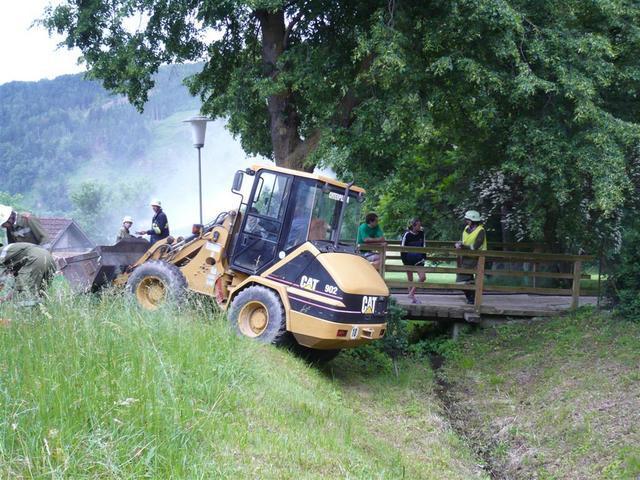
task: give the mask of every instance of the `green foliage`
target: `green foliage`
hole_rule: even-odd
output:
[[[394,360],[406,354],[408,346],[408,329],[406,317],[406,311],[400,306],[394,298],[390,298],[389,302],[387,319],[387,327],[384,338],[380,344],[381,350],[390,356]]]
[[[73,217],[90,237],[98,244],[110,244],[114,242],[117,228],[120,224],[123,213],[131,211],[132,205],[144,205],[146,200],[146,192],[142,183],[119,183],[107,185],[95,182],[81,182],[70,194],[73,207]]]
[[[637,58],[633,52],[638,46],[637,26],[640,8],[629,1],[576,2],[541,1],[429,2],[397,7],[393,29],[376,26],[363,35],[363,49],[377,56],[367,79],[374,95],[357,109],[353,128],[336,139],[327,156],[341,175],[362,180],[378,200],[385,229],[396,232],[409,217],[422,215],[429,236],[437,238],[457,236],[459,214],[470,207],[482,210],[499,234],[516,239],[557,241],[572,249],[584,246],[594,252],[603,238],[614,238],[633,180],[627,171],[640,138],[637,117],[640,105]]]
[[[23,196],[19,194],[12,194],[5,192],[0,192],[0,204],[10,206],[17,211],[21,211],[25,209]]]
[[[617,305],[616,310],[620,315],[628,319],[640,322],[640,263],[638,259],[638,252],[640,248],[640,222],[637,218],[633,218],[625,224],[620,250],[607,262],[610,266],[608,290],[609,294]]]

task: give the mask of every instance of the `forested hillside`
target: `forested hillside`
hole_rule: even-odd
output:
[[[0,191],[12,195],[19,195],[17,203],[40,214],[71,215],[80,221],[99,242],[111,238],[121,216],[128,214],[140,217],[139,227],[146,227],[150,214],[146,203],[153,195],[162,198],[173,215],[176,227],[197,220],[197,174],[196,153],[191,144],[189,127],[181,122],[199,110],[199,99],[191,96],[183,85],[183,79],[199,68],[195,64],[162,68],[156,78],[156,84],[141,115],[124,98],[107,92],[99,82],[87,80],[81,75],[69,75],[37,82],[13,82],[0,85],[0,164],[4,180]],[[245,156],[220,121],[210,125],[203,157],[204,182],[208,185],[220,181],[220,188],[206,190],[205,208],[212,216],[217,210],[218,196],[231,178],[220,173],[221,154],[231,171]]]

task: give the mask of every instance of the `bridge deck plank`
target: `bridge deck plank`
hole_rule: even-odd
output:
[[[485,294],[480,312],[483,315],[490,315],[510,317],[528,317],[551,316],[570,310],[572,298],[568,296],[560,296],[517,294]],[[408,311],[409,318],[416,319],[449,319],[453,321],[463,319],[467,314],[475,312],[474,306],[467,304],[464,295],[452,293],[430,293],[417,295],[420,304],[413,304],[406,294],[396,293],[392,295],[404,309]],[[590,296],[580,296],[580,305],[597,305],[597,297]]]

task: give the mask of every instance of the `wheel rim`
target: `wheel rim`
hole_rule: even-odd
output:
[[[167,290],[165,284],[160,278],[153,276],[149,276],[142,279],[139,283],[136,289],[136,297],[138,301],[145,309],[154,310],[158,308],[166,300]]]
[[[267,308],[261,302],[255,301],[251,301],[242,307],[238,316],[238,325],[240,330],[243,335],[254,338],[260,336],[267,328],[269,321],[269,316]]]

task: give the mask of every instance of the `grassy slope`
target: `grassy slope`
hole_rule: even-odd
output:
[[[402,478],[469,478],[474,468],[470,455],[440,418],[430,395],[431,376],[428,371],[411,370],[414,375],[391,381],[388,374],[371,374],[372,391],[358,385],[356,377],[338,376],[350,363],[334,364],[335,381],[327,373],[309,367],[286,352],[233,336],[221,319],[194,307],[184,311],[142,312],[118,296],[64,298],[49,301],[40,308],[14,310],[10,305],[0,305],[0,317],[10,321],[0,329],[0,478],[80,477],[92,478]],[[414,440],[397,426],[420,429]],[[427,396],[417,398],[420,390]]]
[[[640,374],[637,349],[640,345],[640,326],[584,311],[574,316],[536,324],[515,324],[467,336],[444,372],[448,380],[454,385],[453,392],[459,403],[456,413],[462,426],[481,448],[486,448],[496,471],[506,478],[584,478],[637,479],[640,474]]]

